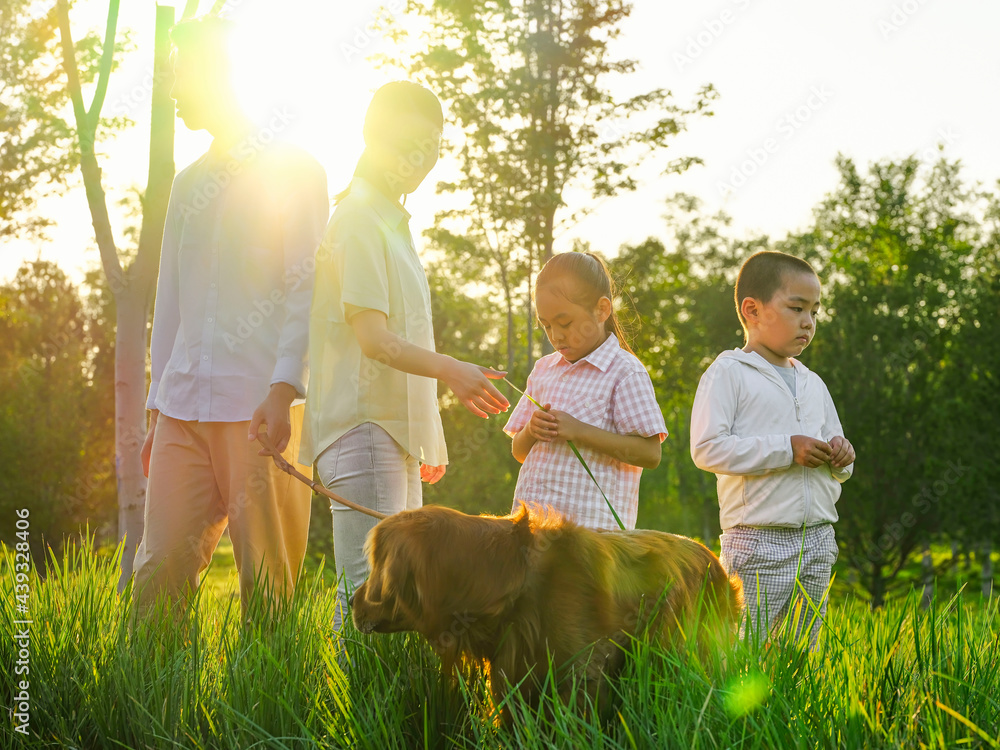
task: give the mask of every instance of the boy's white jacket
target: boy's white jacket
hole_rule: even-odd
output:
[[[836,504],[841,492],[840,484],[852,475],[853,465],[833,470],[828,463],[810,470],[793,462],[791,435],[805,435],[828,441],[844,433],[833,400],[821,378],[795,359],[791,360],[795,373],[796,393],[795,397],[771,364],[758,354],[737,349],[721,353],[700,379],[692,412],[690,447],[693,460],[699,468],[717,474],[721,528],[725,530],[737,525],[795,527],[838,521]]]

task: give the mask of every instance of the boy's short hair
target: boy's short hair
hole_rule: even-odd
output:
[[[748,297],[757,299],[765,303],[770,301],[776,291],[782,286],[784,273],[808,273],[816,276],[815,270],[805,260],[785,253],[774,251],[762,251],[753,255],[744,262],[740,270],[735,286],[735,303],[738,316],[745,332],[747,328],[747,323],[741,310],[742,301]]]

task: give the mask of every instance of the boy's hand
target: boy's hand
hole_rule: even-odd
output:
[[[529,422],[529,431],[538,441],[549,442],[556,439],[573,440],[578,437],[580,425],[584,424],[564,411],[550,410],[550,405],[546,404],[542,409],[536,409]]]
[[[803,435],[792,435],[791,442],[794,462],[808,468],[815,468],[830,461],[833,452],[829,444],[821,440]]]
[[[832,451],[832,456],[830,460],[830,465],[834,468],[842,468],[847,466],[854,462],[856,456],[852,445],[844,436],[836,436],[831,439],[829,444]]]

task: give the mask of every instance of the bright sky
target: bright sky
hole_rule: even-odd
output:
[[[735,233],[765,233],[778,237],[808,224],[811,210],[837,183],[833,157],[840,151],[861,163],[917,153],[931,159],[942,142],[947,156],[963,160],[966,179],[992,184],[1000,177],[1000,141],[996,136],[1000,107],[995,91],[1000,55],[994,36],[1000,25],[1000,4],[986,0],[843,0],[833,4],[789,0],[713,0],[701,3],[639,0],[618,41],[620,54],[638,59],[641,71],[619,84],[624,95],[659,86],[673,90],[679,104],[687,104],[702,84],[712,82],[720,92],[713,118],[694,118],[663,159],[697,155],[706,162],[681,176],[660,178],[654,164],[644,165],[645,182],[637,193],[606,201],[590,217],[557,239],[557,250],[568,248],[574,236],[586,239],[597,249],[612,254],[623,244],[664,235],[663,199],[680,190],[700,195],[709,211],[723,209],[733,217]],[[249,94],[265,116],[281,113],[281,136],[308,147],[326,168],[332,194],[346,185],[362,147],[361,122],[372,90],[395,75],[374,69],[365,57],[389,50],[389,43],[370,27],[380,5],[398,18],[404,0],[332,2],[328,0],[232,0],[230,14],[248,33],[247,75],[258,81]],[[154,3],[122,2],[120,28],[131,28],[137,48],[112,76],[105,111],[133,117],[136,127],[101,146],[105,185],[112,210],[132,186],[145,184]],[[83,189],[78,183],[66,196],[43,203],[42,210],[58,222],[47,244],[8,240],[0,253],[0,279],[9,278],[24,259],[42,255],[77,277],[99,261]],[[433,183],[448,173],[443,163],[407,204],[415,234],[428,227],[444,199],[434,195]],[[208,147],[207,134],[189,132],[178,120],[176,150],[178,168],[191,162]],[[77,37],[87,27],[104,28],[105,0],[79,0],[72,14]]]

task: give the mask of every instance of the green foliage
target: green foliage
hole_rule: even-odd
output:
[[[429,237],[463,279],[487,284],[507,315],[507,368],[514,367],[519,314],[529,343],[533,340],[530,295],[533,276],[552,252],[556,234],[588,213],[589,205],[568,205],[566,191],[578,188],[598,199],[638,188],[635,166],[649,153],[657,153],[683,129],[691,115],[706,114],[716,92],[707,85],[689,107],[678,106],[665,88],[617,100],[609,91],[610,81],[635,71],[636,61],[612,59],[609,50],[632,6],[623,0],[518,0],[475,0],[460,2],[430,0],[409,2],[409,10],[429,23],[418,50],[409,58],[401,55],[390,62],[426,84],[444,101],[446,113],[460,138],[444,148],[458,163],[462,174],[456,181],[438,183],[439,191],[455,194],[461,207],[439,213]],[[688,158],[662,164],[664,171],[679,172],[698,160]],[[531,345],[522,350],[529,370],[533,357]],[[396,29],[397,43],[406,34]]]
[[[668,201],[667,221],[669,252],[663,242],[652,238],[638,245],[624,248],[609,264],[620,286],[620,315],[632,337],[631,346],[649,372],[669,434],[663,445],[663,457],[657,470],[644,472],[640,490],[639,526],[665,529],[702,538],[709,544],[719,535],[717,498],[714,477],[694,467],[689,450],[690,416],[695,390],[702,373],[721,351],[742,345],[742,333],[733,308],[733,283],[741,260],[767,245],[765,238],[740,242],[727,236],[725,215],[703,216],[699,199],[680,194]]]
[[[274,620],[265,618],[255,602],[250,625],[241,626],[238,603],[203,593],[190,616],[149,624],[132,622],[129,591],[117,594],[117,558],[94,555],[87,540],[50,560],[45,579],[30,575],[29,675],[16,675],[15,623],[10,550],[1,565],[0,698],[11,707],[17,678],[30,680],[30,737],[17,735],[8,719],[1,729],[4,747],[366,748],[587,747],[798,748],[997,747],[1000,743],[1000,600],[982,601],[965,594],[935,599],[925,612],[914,595],[874,613],[853,598],[833,604],[817,652],[810,654],[789,648],[737,649],[700,658],[683,646],[677,652],[637,644],[605,715],[562,702],[548,690],[540,706],[526,705],[514,695],[509,700],[516,722],[499,728],[487,716],[485,682],[477,676],[463,677],[454,688],[440,674],[440,662],[423,639],[413,634],[362,636],[348,624],[339,636],[329,631],[335,597],[319,571],[303,580],[289,610]]]
[[[114,318],[110,293],[96,285],[96,275],[91,276],[91,292],[84,296],[53,263],[37,261],[23,265],[11,282],[0,287],[0,456],[0,514],[12,518],[16,508],[28,508],[36,531],[31,537],[36,558],[40,555],[43,539],[58,548],[64,534],[75,534],[88,520],[95,525],[114,518],[115,488],[113,404],[114,367],[113,348]],[[12,523],[0,526],[0,539],[9,541],[14,530]]]
[[[62,66],[55,3],[40,4],[31,0],[5,0],[0,7],[0,117],[0,238],[40,233],[51,221],[32,211],[38,199],[65,187],[67,178],[78,163],[79,157],[75,142],[75,128],[64,119],[69,100]],[[101,51],[101,38],[95,33],[89,33],[76,42],[81,81],[85,86],[96,79]],[[127,122],[121,117],[104,122],[110,128],[120,128]]]
[[[923,175],[916,160],[875,163],[864,176],[849,159],[839,158],[841,184],[815,211],[815,225],[808,233],[790,237],[778,247],[811,260],[824,283],[823,314],[815,341],[801,359],[825,379],[859,459],[854,476],[845,487],[837,533],[877,607],[885,599],[886,589],[918,546],[944,531],[961,536],[973,528],[978,538],[989,539],[997,534],[996,514],[979,513],[995,499],[997,431],[984,423],[996,421],[996,337],[988,344],[987,328],[995,326],[997,297],[988,290],[996,283],[997,234],[984,231],[982,220],[996,199],[962,183],[958,164],[940,160]],[[982,434],[969,432],[969,423],[978,425]]]

